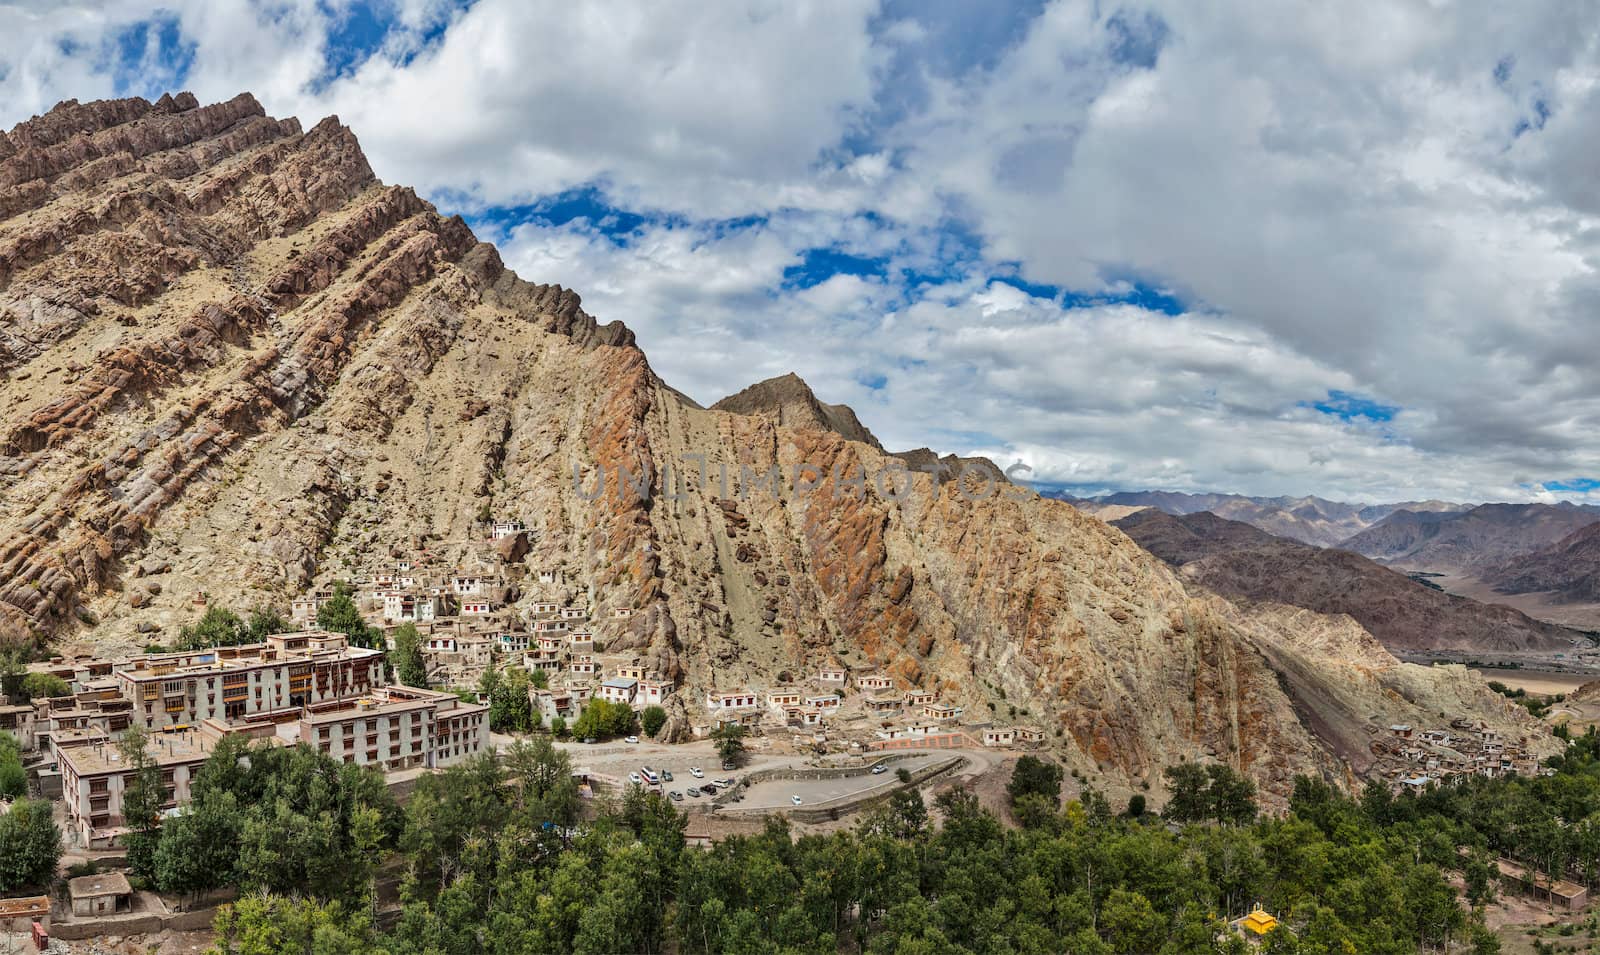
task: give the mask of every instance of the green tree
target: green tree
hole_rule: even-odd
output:
[[[406,686],[427,688],[426,664],[422,649],[422,639],[414,624],[408,622],[398,626],[393,635],[394,648],[388,652],[398,682]]]
[[[1169,794],[1168,801],[1162,812],[1163,817],[1176,822],[1198,821],[1209,817],[1211,808],[1208,792],[1209,779],[1205,767],[1199,763],[1182,762],[1166,767],[1163,773]]]
[[[214,606],[208,608],[197,623],[181,627],[175,646],[181,650],[193,650],[215,646],[233,646],[247,641],[249,632],[245,623],[232,611],[222,607]]]
[[[1463,867],[1466,899],[1473,908],[1480,909],[1495,901],[1495,882],[1499,874],[1491,859],[1484,854],[1475,853],[1468,858]]]
[[[292,747],[248,743],[234,736],[222,739],[195,776],[189,810],[163,825],[153,857],[156,884],[179,891],[199,891],[232,871],[235,880],[246,889],[314,896],[320,900],[365,898],[371,887],[371,872],[382,850],[393,844],[402,816],[381,775],[375,769],[337,762],[330,756],[303,744]]]
[[[184,812],[164,822],[153,861],[155,883],[163,892],[190,895],[226,885],[234,881],[244,815],[239,808],[233,792],[221,791],[195,799]]]
[[[1017,762],[1007,787],[1008,796],[1014,808],[1024,796],[1035,795],[1046,800],[1052,813],[1059,805],[1060,793],[1063,771],[1059,764],[1042,760],[1030,754],[1022,756]]]
[[[565,718],[557,716],[551,719],[550,726],[550,730],[553,735],[558,738],[566,738],[569,734],[569,729]]]
[[[213,922],[215,941],[207,955],[373,955],[384,955],[388,950],[380,945],[369,913],[361,908],[347,909],[337,902],[324,904],[313,900],[288,898],[267,894],[252,894],[220,908]]]
[[[256,643],[264,642],[267,636],[293,631],[293,626],[273,607],[259,607],[251,610],[246,628],[247,642]]]
[[[637,718],[631,707],[622,703],[615,703],[593,697],[583,708],[572,728],[573,735],[581,739],[590,738],[608,738],[632,733]]]
[[[746,749],[744,741],[747,733],[746,727],[737,723],[725,723],[712,732],[711,736],[715,741],[719,757],[725,765],[741,765]]]
[[[1101,920],[1109,941],[1117,952],[1142,953],[1153,953],[1160,947],[1166,930],[1166,920],[1157,914],[1149,899],[1140,893],[1119,887],[1111,890],[1103,906]]]
[[[548,689],[549,679],[548,673],[543,668],[532,670],[530,675],[530,679],[533,686],[539,689]]]
[[[518,740],[505,753],[504,764],[507,777],[516,784],[516,805],[530,828],[543,828],[547,823],[566,828],[577,824],[580,810],[580,796],[569,753],[556,747],[547,736],[535,736],[528,740]]]
[[[863,830],[900,840],[913,840],[924,834],[927,826],[928,814],[921,792],[914,788],[903,788],[893,793],[884,807],[867,817],[863,823]]]
[[[27,700],[64,697],[71,694],[71,689],[65,680],[53,674],[41,672],[30,672],[23,679],[21,685],[21,695]]]
[[[15,799],[27,795],[27,779],[20,755],[20,745],[14,736],[7,732],[0,730],[0,799]]]
[[[159,765],[150,750],[148,732],[135,723],[118,737],[117,747],[123,763],[129,770],[125,777],[122,800],[123,823],[129,830],[124,837],[129,867],[138,876],[148,879],[154,878],[154,858],[161,826],[161,811],[168,798]]]
[[[343,581],[334,584],[334,595],[318,608],[316,619],[317,626],[328,631],[346,634],[352,645],[367,648],[380,648],[383,644],[381,632],[376,628],[368,625],[360,613],[353,598],[353,589]]]
[[[529,678],[527,672],[520,668],[513,668],[500,677],[489,682],[490,723],[492,731],[506,733],[526,733],[533,729],[533,714],[529,691]]]
[[[0,648],[0,692],[6,700],[14,704],[26,702],[22,694],[23,682],[27,675],[25,656],[19,648]]]
[[[1221,823],[1235,825],[1244,825],[1254,821],[1258,810],[1255,801],[1256,788],[1253,781],[1223,764],[1213,764],[1207,767],[1209,783],[1206,795],[1209,803],[1209,815]]]
[[[658,734],[667,721],[667,714],[665,709],[657,704],[646,707],[640,714],[640,724],[643,731],[647,736],[653,737]]]
[[[1059,807],[1048,798],[1036,792],[1028,792],[1011,801],[1012,812],[1018,823],[1026,829],[1036,829],[1050,826],[1055,820]]]
[[[14,756],[0,756],[0,799],[15,799],[27,795],[27,781],[26,772],[20,761]]]
[[[43,888],[53,880],[61,853],[61,834],[53,819],[50,803],[40,800],[23,799],[12,803],[8,811],[0,815],[0,892],[8,892],[27,887]]]
[[[1145,814],[1147,810],[1147,801],[1145,795],[1136,793],[1129,797],[1125,814],[1129,819],[1141,819]]]

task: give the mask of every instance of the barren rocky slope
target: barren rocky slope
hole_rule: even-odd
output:
[[[1225,520],[1206,511],[1179,517],[1148,509],[1113,522],[1143,547],[1181,570],[1183,575],[1226,597],[1282,603],[1323,613],[1349,615],[1393,651],[1444,650],[1467,652],[1493,651],[1558,650],[1591,643],[1579,632],[1533,619],[1507,606],[1485,604],[1437,591],[1362,556],[1342,550],[1317,548],[1271,535],[1243,523]]]
[[[419,547],[438,552],[483,533],[483,515],[518,515],[536,531],[525,565],[562,568],[567,589],[593,602],[602,634],[683,682],[668,732],[681,732],[706,689],[772,681],[838,657],[854,668],[878,666],[968,707],[1045,725],[1056,751],[1074,765],[1136,784],[1173,760],[1217,754],[1282,794],[1297,771],[1347,778],[1354,737],[1409,714],[1451,711],[1525,732],[1526,716],[1464,674],[1399,665],[1355,626],[1271,608],[1241,609],[1186,585],[1119,531],[1030,491],[914,475],[909,493],[889,495],[876,479],[889,460],[875,447],[810,425],[697,408],[660,381],[624,326],[597,324],[570,290],[520,280],[459,219],[443,217],[408,189],[377,182],[350,131],[331,118],[306,131],[294,120],[271,120],[249,95],[203,108],[187,97],[66,104],[0,137],[0,626],[4,639],[127,649],[196,615],[199,597],[238,608],[273,602]],[[804,467],[809,490],[772,492],[771,468],[785,478]],[[647,498],[621,488],[620,469],[653,476]]]
[[[1553,544],[1574,531],[1600,520],[1600,510],[1566,504],[1485,504],[1460,513],[1422,513],[1402,509],[1338,546],[1404,569],[1472,575]]]

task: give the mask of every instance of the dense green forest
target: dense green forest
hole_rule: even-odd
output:
[[[1263,945],[1271,953],[1395,953],[1499,950],[1479,915],[1494,893],[1490,862],[1498,852],[1593,883],[1600,874],[1600,781],[1596,736],[1578,738],[1547,778],[1471,779],[1417,796],[1392,797],[1376,784],[1353,799],[1317,780],[1299,778],[1287,814],[1259,815],[1248,782],[1222,767],[1183,766],[1170,771],[1167,815],[1146,813],[1142,797],[1116,807],[1092,790],[1061,805],[1054,798],[1059,768],[1031,758],[1020,762],[1009,794],[1021,827],[1007,826],[964,789],[948,790],[929,806],[916,791],[904,792],[842,832],[797,835],[775,818],[759,834],[727,838],[708,850],[684,846],[685,817],[668,801],[634,788],[586,813],[565,753],[543,736],[423,779],[403,808],[394,803],[375,772],[340,764],[309,748],[246,750],[236,743],[221,747],[198,776],[193,810],[149,832],[150,845],[135,853],[140,877],[167,891],[190,892],[237,882],[247,894],[217,918],[217,952],[468,953],[558,952],[1221,953],[1248,950],[1225,926],[1259,901],[1284,921]],[[402,911],[387,929],[377,927],[372,881],[385,864],[402,870]],[[1452,868],[1464,874],[1468,900],[1462,903],[1445,878]]]

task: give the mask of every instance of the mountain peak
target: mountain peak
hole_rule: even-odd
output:
[[[828,431],[882,450],[880,442],[860,420],[852,408],[843,404],[828,404],[819,400],[809,385],[797,374],[790,372],[754,384],[713,404],[710,409],[745,415],[758,415],[771,418],[778,424],[786,427]]]

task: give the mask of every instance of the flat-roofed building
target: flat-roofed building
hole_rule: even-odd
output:
[[[535,712],[539,714],[544,722],[548,723],[556,718],[571,720],[576,718],[579,712],[579,704],[570,690],[563,688],[541,689],[530,685],[529,690],[530,702]]]
[[[431,621],[448,615],[450,608],[443,594],[419,594],[408,591],[389,591],[384,594],[383,599],[384,604],[383,615],[386,620],[397,622],[422,622]]]
[[[68,826],[74,830],[82,847],[96,849],[113,847],[126,831],[122,810],[123,795],[134,773],[113,742],[106,740],[94,741],[59,738],[52,741],[52,750],[60,773]],[[159,770],[167,797],[162,808],[173,808],[189,801],[189,784],[201,765],[208,759],[220,735],[202,728],[151,734],[146,750]]]
[[[530,635],[527,631],[513,630],[506,630],[496,634],[497,647],[500,652],[508,654],[522,653],[528,650],[530,646]]]
[[[125,913],[132,911],[132,888],[126,876],[120,872],[106,872],[77,877],[68,881],[68,892],[71,911],[74,916],[95,916]]]
[[[759,697],[754,691],[746,689],[740,689],[731,691],[715,691],[708,693],[706,703],[709,710],[753,708],[759,705]]]
[[[997,747],[1010,746],[1015,744],[1017,740],[1017,734],[1015,729],[1010,727],[993,727],[982,730],[982,742],[984,746]]]
[[[804,693],[798,690],[790,689],[771,690],[767,696],[767,705],[776,712],[783,712],[791,708],[800,706],[804,698]]]
[[[346,636],[319,630],[272,635],[263,643],[186,652],[148,655],[132,659],[115,670],[121,696],[132,702],[131,721],[146,728],[193,724],[212,717],[234,720],[261,713],[297,708],[361,694],[383,682],[383,653],[379,650],[349,646]]]
[[[901,697],[896,696],[888,697],[868,697],[862,703],[867,712],[880,715],[893,713],[900,710],[903,702]]]
[[[856,687],[865,692],[878,692],[892,690],[894,685],[893,679],[885,674],[875,673],[859,676],[856,680]]]
[[[456,573],[450,579],[450,587],[455,594],[461,597],[487,597],[491,588],[497,587],[500,582],[497,578],[485,574],[469,573]]]
[[[411,687],[390,686],[376,689],[371,695],[308,707],[299,719],[298,739],[335,758],[355,765],[372,765],[386,772],[422,767],[445,767],[489,748],[488,706],[461,702],[454,694]]]
[[[36,730],[37,720],[35,708],[31,703],[19,705],[0,705],[0,732],[8,733],[15,738],[23,751],[33,751],[37,746],[37,735]]]
[[[672,681],[655,679],[641,679],[638,684],[637,702],[642,705],[660,704],[671,694],[676,685]]]
[[[605,681],[601,684],[600,695],[603,700],[613,703],[633,704],[636,695],[638,681],[631,678],[616,677]]]
[[[493,522],[491,529],[491,540],[497,541],[526,531],[527,527],[522,521],[514,519]]]
[[[291,602],[290,622],[303,627],[311,627],[315,625],[318,612],[324,604],[333,599],[334,595],[330,592],[318,592],[295,598]]]

